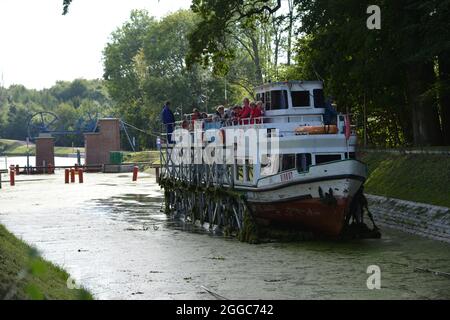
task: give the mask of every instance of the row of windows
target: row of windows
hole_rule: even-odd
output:
[[[312,96],[309,91],[292,91],[291,94],[292,103],[293,107],[311,107],[311,98],[313,98],[315,108],[323,108],[325,104],[323,90],[321,89],[314,89]],[[258,93],[256,99],[261,101],[265,103],[265,110],[275,110],[288,109],[288,94],[287,90],[274,90],[263,93]]]
[[[279,165],[275,172],[272,172],[272,174],[276,174],[277,172],[281,172],[295,169],[299,172],[306,172],[312,164],[312,155],[309,153],[304,153],[300,154],[287,154],[279,155]],[[247,159],[244,164],[241,161],[237,163],[236,179],[242,181],[253,181],[253,167]],[[316,165],[336,161],[342,160],[341,154],[319,154],[314,156]],[[344,158],[355,159],[355,152],[349,153],[345,153]]]
[[[281,164],[280,171],[291,170],[297,168],[298,172],[303,172],[308,170],[312,163],[312,156],[309,152],[305,154],[288,154],[280,155]],[[315,155],[315,165],[341,160],[342,158],[340,154],[327,154],[325,155]]]

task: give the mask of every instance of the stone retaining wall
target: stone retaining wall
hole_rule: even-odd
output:
[[[360,148],[359,150],[360,152],[375,153],[383,153],[404,154],[415,154],[436,155],[449,155],[450,157],[450,150],[441,150],[419,149],[414,149],[410,150],[406,149],[372,149]]]
[[[376,223],[383,227],[383,225],[418,235],[441,241],[450,242],[450,208],[431,205],[396,199],[372,195],[366,195],[369,203],[369,210],[373,213]]]

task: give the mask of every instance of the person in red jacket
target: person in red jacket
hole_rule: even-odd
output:
[[[240,124],[249,124],[249,119],[251,115],[251,111],[250,102],[248,98],[245,98],[243,101],[243,108],[241,112],[240,113]]]
[[[258,101],[256,104],[254,103],[251,104],[252,109],[251,114],[251,124],[258,124],[262,122],[261,116],[262,117],[263,116],[262,103],[261,101]]]
[[[233,108],[231,115],[232,124],[235,125],[239,124],[239,119],[241,110],[241,106],[239,105],[235,105]]]

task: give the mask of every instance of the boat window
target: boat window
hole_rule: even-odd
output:
[[[265,103],[265,93],[258,93],[256,96],[256,101],[263,101],[261,102]]]
[[[308,91],[292,91],[291,94],[293,107],[310,107],[310,92]]]
[[[322,89],[315,89],[313,90],[314,102],[314,107],[317,108],[324,108],[325,106],[325,101],[324,94]]]
[[[318,164],[330,162],[337,161],[341,160],[341,155],[339,154],[327,154],[323,155],[315,155],[316,165]]]
[[[285,171],[294,169],[296,167],[295,158],[295,154],[282,154],[284,155],[280,155],[281,159],[281,171]]]
[[[274,110],[287,109],[288,107],[287,91],[285,90],[273,90],[275,91],[266,92],[265,95],[265,100],[266,98],[265,104],[266,110]]]
[[[303,172],[308,171],[309,167],[312,163],[312,158],[310,153],[304,153],[302,154],[297,154],[296,157],[296,163],[298,172]]]

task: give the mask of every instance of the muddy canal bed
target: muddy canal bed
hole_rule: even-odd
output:
[[[99,299],[212,299],[211,295],[200,287],[204,286],[228,299],[450,299],[450,277],[415,270],[419,268],[450,272],[450,244],[430,240],[383,228],[383,239],[339,242],[313,241],[290,243],[268,243],[256,245],[242,243],[236,240],[212,235],[200,228],[192,228],[167,219],[162,212],[162,193],[151,175],[141,175],[137,183],[132,183],[130,174],[86,174],[84,184],[65,185],[61,172],[42,180],[20,182],[25,176],[19,176],[17,186],[0,189],[0,222],[16,235],[38,248],[44,257],[65,268],[78,283],[86,287]],[[381,290],[367,289],[367,267],[377,265],[381,270]]]

